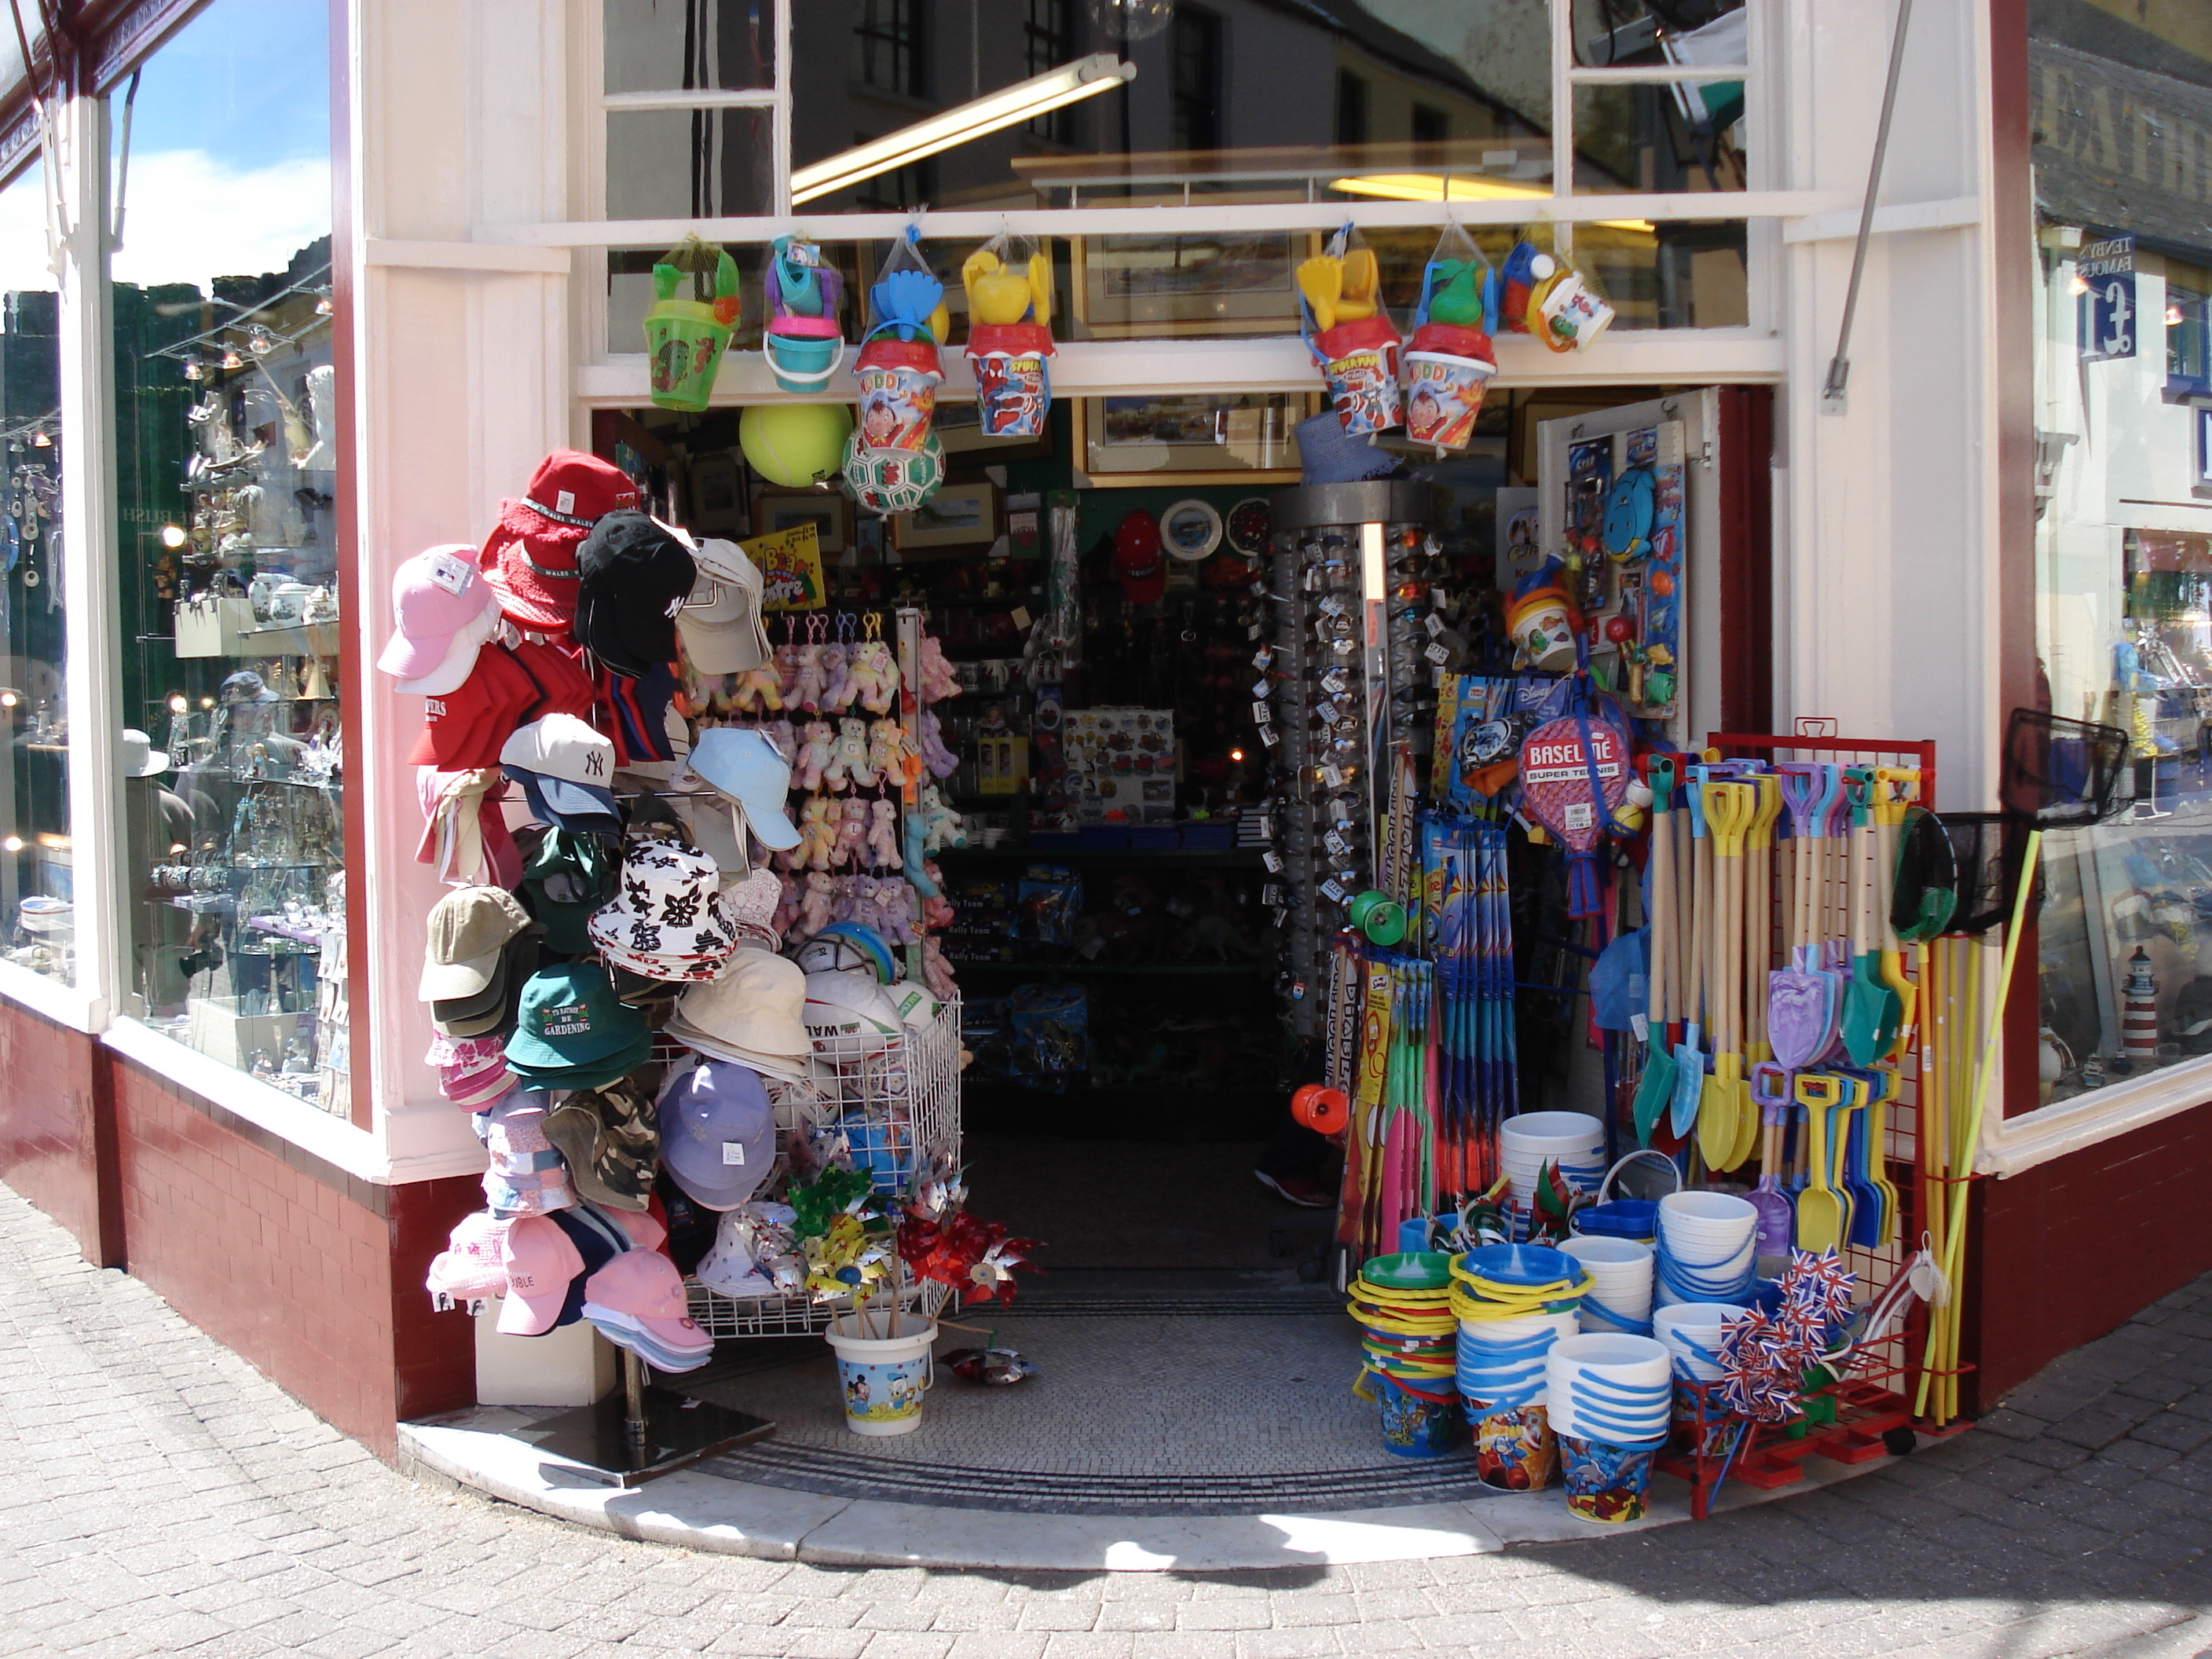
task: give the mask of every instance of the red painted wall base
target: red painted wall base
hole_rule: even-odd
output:
[[[2150,1303],[2212,1269],[2212,1226],[2206,1225],[2203,1194],[2212,1182],[2212,1106],[2208,1104],[2006,1179],[1976,1182],[1969,1293],[1962,1325],[1962,1348],[1981,1368],[1962,1380],[1962,1401],[1969,1413],[1984,1412],[2057,1356],[2114,1328]]]
[[[479,1182],[468,1176],[386,1188],[361,1181],[111,1052],[91,1039],[0,1000],[0,1176],[68,1229],[90,1261],[130,1270],[195,1324],[234,1349],[313,1410],[388,1459],[395,1455],[398,1421],[474,1403],[474,1336],[467,1318],[432,1313],[423,1276],[456,1220],[483,1202]]]

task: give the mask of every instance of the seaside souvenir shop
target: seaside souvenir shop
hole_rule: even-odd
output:
[[[2097,35],[2025,32],[1967,5],[1918,8],[1848,346],[1848,384],[1824,397],[1850,283],[1892,15],[1878,6],[1677,9],[1599,36],[1564,8],[1036,5],[1001,29],[978,8],[667,6],[587,0],[526,16],[342,8],[329,27],[247,1],[86,10],[9,105],[9,179],[0,204],[45,228],[60,273],[10,270],[7,1178],[76,1234],[88,1255],[129,1267],[334,1421],[388,1450],[395,1421],[483,1398],[581,1400],[614,1374],[605,1346],[504,1340],[422,1289],[465,1216],[485,1208],[487,1150],[427,1059],[516,984],[461,973],[458,996],[422,1001],[426,927],[471,857],[482,801],[425,793],[416,757],[428,708],[377,665],[393,644],[395,592],[440,616],[435,550],[529,586],[532,536],[580,546],[589,514],[532,495],[533,481],[636,505],[687,532],[694,579],[732,544],[727,607],[676,619],[748,635],[756,602],[769,654],[909,672],[768,738],[801,781],[785,806],[811,860],[764,914],[728,919],[784,940],[861,902],[892,938],[894,980],[960,1012],[942,1069],[971,1204],[1068,1274],[1306,1268],[1332,1281],[1395,1244],[1396,1223],[1509,1175],[1496,1125],[1518,1108],[1598,1116],[1606,1167],[1638,1139],[1698,1149],[1692,1178],[1757,1187],[1838,1213],[1845,1263],[1886,1283],[1957,1191],[1979,1230],[1959,1273],[1961,1407],[2102,1327],[2094,1291],[2040,1241],[2097,1206],[2104,1170],[2201,1164],[2185,910],[2196,545],[2186,386],[2197,268],[2154,228],[2039,151],[2026,183],[2030,86],[2036,131],[2103,86],[2182,115],[2176,78]],[[1753,985],[1808,939],[1856,942],[1882,930],[1875,875],[1905,866],[1843,825],[1818,857],[1693,823],[1684,759],[1722,733],[1725,762],[1879,767],[1919,774],[1917,808],[1994,811],[2015,707],[2129,731],[2128,799],[2161,796],[2148,827],[2053,836],[2039,943],[2043,1006],[2013,988],[1979,1169],[1917,1134],[1917,1075],[1820,1114],[1787,1110],[1778,1146],[1749,1094],[1774,1041]],[[702,669],[655,702],[620,665],[635,603],[592,653],[609,675],[570,704],[623,773],[617,811],[659,800],[716,868],[767,867],[727,811],[738,793],[688,788],[680,750],[710,731],[773,727],[793,714]],[[2066,425],[2075,312],[2057,297],[2108,274],[2167,325],[2160,421],[2139,447],[2176,476],[2121,479],[2104,441],[2016,445]],[[933,445],[907,451],[862,410],[857,490],[816,487],[825,443],[843,477],[860,343],[935,340]],[[1398,335],[1401,419],[1371,445],[1324,420],[1335,406],[1305,333],[1358,395],[1364,354]],[[185,184],[279,228],[214,247],[164,234]],[[1994,1002],[2002,916],[1974,948],[1931,940],[1955,995]],[[1560,800],[1517,811],[1530,735],[1565,719]],[[1050,410],[977,398],[1043,343]],[[630,600],[681,569],[659,542],[613,550]],[[595,743],[517,761],[574,805]],[[2145,1233],[2139,1301],[2203,1265]],[[453,969],[517,913],[443,915]],[[1574,324],[1580,349],[1499,325],[1530,298]],[[1367,1125],[1346,1158],[1308,1085],[1340,1090]],[[2032,294],[1990,274],[2001,242],[2043,253]],[[1962,1044],[1942,1076],[1964,1126],[1980,1051]],[[1649,923],[1662,948],[1632,976],[1607,947]],[[2159,354],[2096,351],[2092,396]],[[1463,432],[1423,389],[1480,386]],[[1105,1172],[1088,1207],[1054,1184],[1074,1164]],[[889,787],[878,721],[920,766]],[[766,1054],[750,1026],[705,1032],[726,1054]],[[605,465],[563,483],[541,465],[574,450]],[[1872,947],[1917,988],[1914,940]],[[229,173],[192,182],[185,154],[230,155]]]

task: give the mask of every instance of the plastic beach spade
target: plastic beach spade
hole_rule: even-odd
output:
[[[1632,1106],[1639,1145],[1648,1146],[1659,1118],[1667,1110],[1676,1085],[1677,1066],[1666,1042],[1668,979],[1662,957],[1675,925],[1673,915],[1673,822],[1670,813],[1674,773],[1672,757],[1653,757],[1647,770],[1654,797],[1651,811],[1651,870],[1654,925],[1650,930],[1652,961],[1649,971],[1654,992],[1645,1066]]]
[[[1809,1138],[1808,1185],[1797,1194],[1796,1208],[1796,1240],[1797,1249],[1816,1252],[1840,1247],[1847,1221],[1843,1200],[1830,1185],[1831,1171],[1826,1131],[1828,1115],[1843,1096],[1837,1079],[1824,1075],[1808,1075],[1796,1079],[1796,1100],[1807,1110],[1807,1128]]]
[[[1881,887],[1873,793],[1875,784],[1869,772],[1852,768],[1853,816],[1851,842],[1850,926],[1853,975],[1844,994],[1841,1030],[1845,1049],[1855,1063],[1864,1067],[1878,1061],[1894,1042],[1904,1013],[1902,1001],[1884,976],[1881,941],[1875,937],[1876,896]]]

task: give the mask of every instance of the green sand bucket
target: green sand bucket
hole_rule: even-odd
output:
[[[658,301],[645,317],[650,400],[658,407],[695,412],[707,410],[718,371],[738,314],[738,278],[735,262],[726,251],[688,239],[653,270]],[[687,271],[693,278],[694,298],[678,298],[677,289]]]

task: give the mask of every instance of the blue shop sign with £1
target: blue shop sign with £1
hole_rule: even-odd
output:
[[[2133,235],[2122,235],[2083,244],[2077,263],[2077,274],[2086,288],[2081,301],[2080,356],[2086,362],[2136,357],[2139,330],[2136,301],[2136,240]]]

